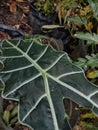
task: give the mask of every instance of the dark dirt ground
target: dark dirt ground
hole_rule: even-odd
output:
[[[16,11],[15,9],[11,9],[11,5],[13,1],[14,0],[1,0],[0,3],[0,24],[10,25],[11,27],[21,30],[26,34],[30,34],[32,30],[29,24],[29,0],[18,0],[14,1],[15,7],[13,7],[13,8],[17,7]],[[18,116],[14,117],[13,122],[14,122],[11,126],[11,127],[6,125],[2,119],[1,116],[2,118],[2,112],[3,114],[4,110],[8,109],[9,111],[13,109],[14,103],[15,102],[11,101],[3,100],[0,96],[0,117],[1,115],[0,120],[0,130],[31,130],[27,127],[23,126],[20,124],[14,124],[18,121],[17,117]],[[3,39],[7,39],[10,38],[8,39],[12,38],[7,34],[1,31],[0,32],[0,42]],[[76,47],[75,51],[73,51],[71,55],[73,58],[73,54],[74,54],[74,57],[77,57],[79,52],[80,51],[76,51],[80,48],[75,46],[74,45],[74,49]],[[74,129],[75,130],[86,130],[86,129],[82,127],[78,122]],[[75,118],[76,118],[74,114],[73,116]],[[78,52],[76,53],[73,52]],[[80,120],[80,117],[79,118]],[[96,121],[97,123],[97,120]]]
[[[2,1],[4,0],[0,1],[0,24],[4,24],[9,25],[17,29],[19,29],[26,33],[30,33],[31,29],[28,22],[29,7],[29,0],[27,0],[23,2],[17,2],[15,3],[17,8],[15,12],[11,12],[10,9],[10,2],[8,0],[6,1]]]

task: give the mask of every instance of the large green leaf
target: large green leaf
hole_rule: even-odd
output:
[[[0,68],[3,69],[0,73],[0,77],[3,79],[2,84],[3,86],[5,81],[5,86],[4,90],[2,94],[2,97],[8,99],[12,99],[18,101],[19,101],[19,118],[20,122],[29,126],[33,129],[36,130],[71,130],[68,117],[66,114],[66,110],[64,109],[63,100],[64,98],[68,98],[77,103],[81,105],[89,108],[93,111],[98,114],[98,88],[89,82],[85,77],[82,69],[72,64],[68,56],[65,52],[53,50],[50,46],[40,44],[40,38],[36,39],[35,37],[31,40],[13,40],[9,41],[7,40],[2,43],[2,47],[3,57],[1,54],[0,59],[1,61]]]

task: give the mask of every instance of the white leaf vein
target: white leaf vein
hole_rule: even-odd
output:
[[[0,57],[1,58],[9,59],[8,58],[10,59],[13,58],[13,59],[16,58],[21,58],[25,56],[22,55],[18,55],[20,56],[4,56]]]
[[[34,43],[33,40],[32,42],[29,46],[26,52],[26,55],[30,50],[30,49]]]
[[[91,93],[88,97],[90,98],[98,93],[98,91],[95,91]]]
[[[48,48],[48,46],[46,46],[44,50],[40,55],[35,61],[36,62],[38,62],[39,58],[40,60],[46,52]]]
[[[62,74],[56,78],[58,79],[62,78],[66,76],[75,74],[82,73],[84,72],[82,71],[75,71],[71,72]]]
[[[34,106],[29,110],[22,120],[22,122],[27,118],[34,109],[36,109],[36,108],[42,99],[46,97],[48,95],[44,94],[36,101],[36,102]]]
[[[13,73],[14,72],[23,70],[34,66],[34,65],[31,64],[31,65],[26,66],[15,69],[7,71],[1,71],[0,73],[4,74],[3,73],[5,74],[6,73]]]
[[[45,71],[48,71],[49,70],[56,65],[61,58],[65,55],[65,53],[61,55],[53,62],[53,64],[52,65],[45,69]]]
[[[41,76],[41,73],[40,73],[35,76],[23,82],[21,83],[23,84],[21,84],[17,87],[11,91],[7,94],[6,93],[5,97],[9,97],[8,96],[16,91],[28,83],[36,79],[40,76]]]
[[[20,41],[22,40],[19,40],[16,46],[18,47],[19,46],[21,42]]]

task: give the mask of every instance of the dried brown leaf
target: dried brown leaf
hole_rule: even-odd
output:
[[[15,13],[16,13],[17,9],[16,3],[14,2],[13,1],[10,5],[10,12]]]

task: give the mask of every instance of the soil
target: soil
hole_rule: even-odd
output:
[[[7,0],[3,0],[1,1],[0,2],[0,24],[10,25],[11,27],[22,30],[24,33],[30,33],[31,29],[30,25],[28,23],[29,5],[29,0],[24,1],[20,2],[15,1],[17,2],[15,3],[17,8],[18,9],[14,12],[12,11],[11,13],[10,9],[10,5],[11,6],[9,1]]]

